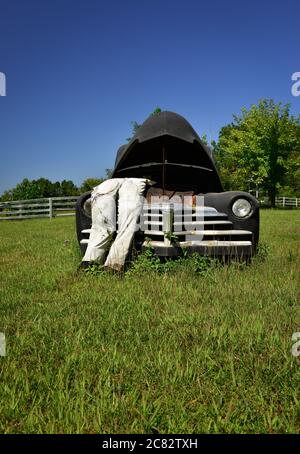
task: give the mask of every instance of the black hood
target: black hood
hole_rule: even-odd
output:
[[[140,127],[129,143],[120,147],[117,153],[114,171],[112,177],[145,177],[155,181],[157,187],[179,191],[192,191],[196,193],[219,192],[223,190],[219,177],[211,156],[211,151],[201,140],[190,124],[181,116],[172,112],[165,111],[157,114],[151,115]]]

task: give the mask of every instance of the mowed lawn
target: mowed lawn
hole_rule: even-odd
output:
[[[248,266],[234,264],[213,268],[202,274],[192,273],[189,268],[162,274],[151,270],[130,272],[122,278],[108,274],[96,276],[75,272],[80,259],[75,236],[75,218],[66,218],[0,222],[0,332],[6,333],[7,355],[0,358],[0,433],[267,433],[300,432],[300,357],[291,356],[292,334],[300,330],[299,295],[300,247],[300,210],[261,210],[261,242],[270,249],[266,258],[261,254]]]

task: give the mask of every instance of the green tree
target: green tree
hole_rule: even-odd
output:
[[[61,183],[58,181],[54,182],[56,183],[52,183],[52,196],[54,197],[58,197],[62,196]]]
[[[40,198],[46,197],[50,197],[54,196],[53,191],[53,183],[49,180],[45,178],[40,178],[32,181],[31,184],[33,188],[36,188],[37,193],[37,197],[42,197]]]
[[[13,194],[12,190],[7,190],[1,195],[0,200],[0,201],[5,202],[5,201],[9,201],[13,200]]]
[[[78,195],[78,189],[74,183],[70,180],[63,180],[60,184],[61,192],[61,196],[74,196]]]
[[[88,178],[84,180],[79,189],[80,193],[82,193],[90,191],[96,186],[103,182],[105,180],[102,178]]]
[[[209,145],[208,140],[207,134],[204,133],[201,137],[200,135],[201,140],[204,144],[208,146]]]
[[[25,178],[13,188],[4,192],[0,199],[1,201],[18,200],[26,200],[31,199],[53,197],[78,195],[78,189],[75,185],[71,180],[63,180],[61,183],[57,181],[58,182],[53,183],[49,180],[44,178],[40,178],[36,180],[30,180],[27,178]]]
[[[288,162],[288,170],[285,175],[282,190],[282,195],[293,197],[300,197],[300,127],[298,127],[298,134],[297,145],[290,155]]]
[[[243,107],[241,115],[234,115],[234,121],[221,129],[218,142],[214,150],[222,180],[226,189],[249,189],[249,185],[258,186],[268,194],[272,206],[275,206],[275,198],[278,191],[285,183],[292,167],[292,162],[297,163],[299,156],[300,143],[299,139],[300,117],[291,116],[289,105],[276,104],[273,100],[263,99],[256,105],[252,105],[249,111]]]
[[[39,179],[43,181],[35,180],[31,180],[24,178],[21,183],[18,183],[15,188],[11,189],[12,195],[12,200],[16,200],[31,199],[40,198],[44,197],[43,191],[44,191],[48,184],[49,180],[43,179]]]

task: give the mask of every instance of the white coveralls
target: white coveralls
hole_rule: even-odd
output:
[[[143,178],[114,178],[105,181],[94,188],[91,195],[92,217],[92,224],[90,236],[86,252],[82,260],[84,262],[94,261],[100,263],[105,261],[104,266],[114,269],[119,270],[123,268],[134,234],[137,229],[137,222],[142,209],[144,200],[143,196],[148,180]],[[112,245],[111,245],[116,228],[116,206],[118,198],[118,230],[117,235]],[[105,259],[106,254],[109,248],[110,248],[107,258]]]

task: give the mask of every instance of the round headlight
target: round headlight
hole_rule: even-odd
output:
[[[250,213],[252,208],[250,203],[248,200],[244,199],[237,199],[234,203],[232,207],[232,211],[234,215],[240,218],[242,218],[247,217]]]

